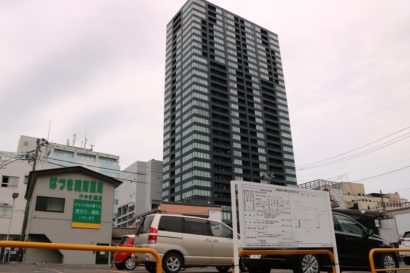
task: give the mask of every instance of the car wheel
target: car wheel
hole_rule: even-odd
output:
[[[317,256],[316,255],[308,254],[304,254],[306,255],[301,255],[298,259],[295,267],[294,270],[295,273],[319,273],[320,271],[320,264]]]
[[[216,268],[219,272],[224,273],[228,272],[230,268],[229,266],[217,266]]]
[[[181,255],[180,255],[176,253],[169,253],[165,255],[163,259],[163,268],[166,273],[177,273],[181,270],[182,264],[183,264]]]
[[[403,259],[402,257],[403,261],[406,265],[410,265],[410,257],[403,257]]]
[[[135,262],[132,258],[133,257],[127,257],[123,264],[125,269],[128,270],[132,270],[136,267],[136,263]]]
[[[124,264],[122,263],[115,263],[115,265],[116,269],[120,270],[124,270]]]
[[[389,253],[387,253],[381,256],[382,260],[381,261],[381,265],[382,269],[391,269],[396,268],[396,261],[393,255]],[[389,270],[384,272],[390,273],[394,273],[397,271],[395,270]]]
[[[145,263],[144,265],[146,269],[149,273],[156,273],[156,263],[151,263],[152,262],[148,263]]]

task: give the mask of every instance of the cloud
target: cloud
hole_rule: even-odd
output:
[[[120,155],[129,162],[137,160],[162,159],[162,136],[166,25],[186,1],[144,1],[124,0],[58,1],[46,0],[41,2],[25,1],[0,1],[0,101],[2,132],[1,150],[14,150],[20,134],[44,137],[48,132],[48,126],[51,119],[51,136],[53,141],[63,143],[75,132],[81,140],[85,133],[98,151]],[[410,53],[410,2],[403,0],[391,2],[375,0],[332,2],[321,0],[307,1],[273,1],[215,0],[211,2],[278,34],[280,45],[291,120],[294,148],[297,165],[315,161],[343,152],[395,131],[410,124],[408,109],[410,98]],[[408,142],[404,142],[390,149],[359,160],[308,172],[297,172],[299,183],[318,178],[337,177],[353,179],[370,176],[400,166],[408,160]],[[383,186],[386,191],[406,188],[408,173],[403,172],[365,182],[371,191]]]

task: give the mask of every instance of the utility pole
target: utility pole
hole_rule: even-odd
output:
[[[25,241],[26,239],[26,232],[28,217],[29,209],[31,198],[32,197],[28,197],[25,208],[24,213],[23,224],[20,239],[20,241]],[[48,144],[48,141],[43,138],[41,139],[37,139],[36,141],[36,145],[35,154],[33,160],[33,166],[32,171],[35,171],[36,169],[36,165],[41,146]],[[28,183],[27,186],[29,186]]]

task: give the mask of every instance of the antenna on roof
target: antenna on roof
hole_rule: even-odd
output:
[[[87,132],[85,132],[84,145],[84,149],[86,149],[87,141]]]
[[[48,131],[47,140],[49,140],[51,127],[51,119],[49,122],[49,126]]]
[[[76,138],[76,134],[73,134],[72,146],[75,146]]]

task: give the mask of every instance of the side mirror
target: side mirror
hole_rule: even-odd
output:
[[[369,237],[374,235],[375,234],[375,230],[371,229],[368,229],[367,234]]]

